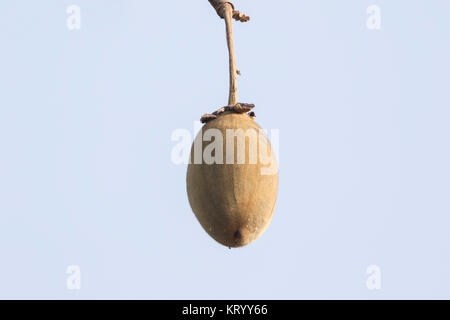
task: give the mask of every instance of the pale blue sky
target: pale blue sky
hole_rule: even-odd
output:
[[[206,0],[192,1],[59,0],[27,1],[2,1],[0,11],[0,298],[105,298],[194,299],[411,298],[450,298],[450,148],[450,80],[449,0],[381,0],[235,1],[236,7],[252,17],[251,23],[235,25],[237,62],[243,76],[239,77],[240,101],[256,103],[257,122],[266,129],[280,129],[280,188],[273,221],[266,233],[251,246],[231,251],[213,241],[202,229],[189,207],[185,187],[186,165],[176,166],[170,160],[172,146],[171,133],[178,128],[192,129],[193,121],[227,103],[227,55],[223,24]],[[366,8],[374,3],[381,7],[382,29],[374,32],[366,28]],[[382,290],[370,291],[366,288],[366,267],[373,264],[381,267]],[[66,8],[73,3],[81,7],[81,31],[69,31],[66,26]],[[80,265],[82,290],[71,291],[66,288],[66,266]]]

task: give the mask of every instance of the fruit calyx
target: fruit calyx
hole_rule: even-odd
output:
[[[219,109],[211,114],[206,114],[201,117],[200,121],[204,124],[215,119],[220,116],[224,114],[232,113],[241,114],[247,114],[250,118],[254,119],[256,117],[255,112],[251,111],[255,106],[254,104],[242,103],[237,103],[236,105],[230,106],[226,106]]]

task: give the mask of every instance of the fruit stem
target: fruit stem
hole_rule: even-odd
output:
[[[226,36],[228,48],[229,56],[229,64],[230,82],[229,95],[228,106],[232,107],[237,105],[237,76],[238,72],[236,67],[236,63],[234,47],[233,32],[233,19],[242,22],[248,22],[250,19],[250,17],[234,9],[234,5],[227,0],[209,0],[210,4],[213,6],[217,13],[221,18],[225,19],[226,27]]]
[[[233,6],[229,3],[224,3],[224,16],[226,27],[226,36],[229,55],[229,64],[230,82],[229,93],[228,106],[233,106],[237,104],[237,93],[238,95],[237,86],[237,72],[235,55],[233,35],[233,26],[232,22],[233,18]]]

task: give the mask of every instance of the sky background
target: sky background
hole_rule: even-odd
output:
[[[450,2],[445,0],[379,0],[235,1],[236,8],[252,17],[250,24],[235,23],[235,41],[239,76],[239,101],[256,104],[257,121],[264,129],[280,129],[279,193],[273,221],[264,235],[248,247],[230,250],[218,244],[204,232],[189,207],[185,184],[186,166],[171,162],[172,132],[179,128],[192,131],[195,119],[226,104],[228,88],[227,59],[224,25],[207,1],[81,0],[1,1],[0,12],[0,298],[117,299],[337,299],[450,298],[450,92]],[[381,30],[368,30],[366,9],[374,3],[381,8]],[[81,267],[81,290],[68,290],[66,269],[70,264]],[[81,30],[67,29],[67,7],[74,4],[81,7]],[[381,290],[367,290],[367,266],[378,265],[381,271]]]

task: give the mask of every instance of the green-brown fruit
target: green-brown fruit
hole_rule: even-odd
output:
[[[225,113],[204,125],[191,149],[191,159],[187,173],[187,191],[190,204],[198,220],[207,233],[218,242],[228,247],[239,247],[247,245],[259,237],[267,228],[271,220],[277,197],[278,183],[278,171],[275,156],[265,134],[260,136],[260,127],[246,114]],[[242,129],[240,137],[244,137],[243,133],[249,134],[245,139],[245,164],[238,164],[238,152],[242,151],[243,141],[239,145],[239,133],[238,129]],[[227,129],[234,129],[238,134],[234,137],[234,159],[231,157],[233,153],[227,150],[227,146],[230,142],[232,136],[227,134]],[[207,164],[204,152],[216,157],[216,162],[212,164]],[[223,159],[222,163],[217,157],[220,152],[220,144],[223,148]],[[207,131],[211,133],[207,141],[201,142],[202,136],[205,141],[204,135]],[[199,158],[194,156],[195,150],[199,153],[202,164],[197,164]],[[222,141],[214,137],[220,130]],[[218,147],[212,152],[210,151],[215,142]],[[250,141],[257,144],[256,150]],[[207,129],[219,129],[210,131]],[[229,145],[229,150],[233,150]],[[241,154],[241,163],[243,159]]]

